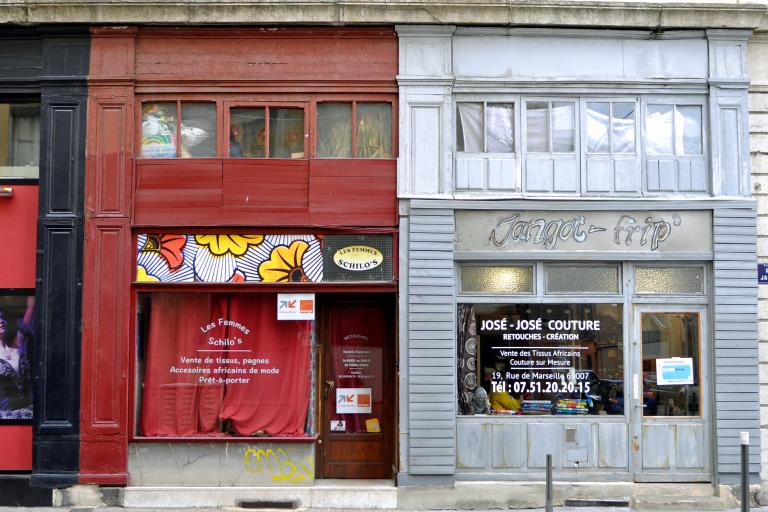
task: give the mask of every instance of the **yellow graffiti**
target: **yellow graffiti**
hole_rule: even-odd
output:
[[[283,447],[276,450],[269,448],[265,450],[261,449],[248,448],[245,452],[244,456],[245,470],[251,473],[266,473],[270,475],[273,481],[278,482],[285,481],[293,483],[314,479],[314,461],[311,455],[305,456],[303,460],[294,461],[295,450],[290,448],[286,451]]]

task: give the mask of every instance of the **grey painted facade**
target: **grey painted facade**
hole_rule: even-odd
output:
[[[401,341],[401,386],[400,483],[411,484],[474,480],[541,480],[545,453],[553,453],[556,475],[570,480],[677,481],[736,483],[738,476],[738,432],[750,431],[753,441],[749,467],[756,482],[760,464],[757,352],[756,205],[751,196],[747,94],[747,31],[723,30],[667,32],[466,28],[447,26],[400,26],[400,152],[398,193],[401,203]],[[618,416],[460,416],[457,409],[457,303],[562,303],[567,301],[623,303],[625,414]],[[583,249],[545,247],[531,242],[527,248],[489,250],[478,242],[488,238],[492,225],[461,221],[483,211],[526,217],[545,211],[564,219],[577,215],[604,219],[630,212],[673,218],[682,211],[707,220],[680,227],[704,234],[699,242],[677,238],[675,250],[652,250],[584,244]],[[640,314],[657,311],[692,311],[701,318],[702,412],[697,418],[643,418],[632,390],[632,377],[639,372]],[[619,266],[622,283],[619,293],[585,298],[548,295],[540,285],[529,297],[460,294],[459,283],[461,265],[488,263],[507,265],[523,262],[534,267],[539,285],[548,264],[609,263]],[[514,149],[497,154],[486,150],[461,151],[457,141],[458,103],[514,105]],[[593,102],[634,104],[634,147],[625,152],[591,151],[587,133],[587,104]],[[529,151],[526,109],[533,103],[562,102],[572,105],[574,146],[566,151]],[[652,151],[650,143],[656,132],[648,119],[655,108],[677,109],[686,105],[701,113],[701,143],[694,151]],[[634,269],[650,266],[693,265],[706,269],[704,292],[691,295],[643,295],[635,290]]]

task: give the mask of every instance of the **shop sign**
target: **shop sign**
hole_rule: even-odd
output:
[[[712,250],[710,213],[706,211],[627,211],[623,212],[607,211],[473,211],[456,211],[456,235],[455,250],[460,251],[561,251],[682,252],[704,252]]]
[[[277,316],[278,320],[315,320],[315,293],[300,294],[292,293],[279,293],[277,296]]]
[[[378,250],[372,247],[361,245],[355,245],[342,248],[335,252],[333,259],[335,264],[342,269],[356,272],[370,270],[379,266],[383,261],[383,254]]]
[[[758,263],[758,284],[768,284],[768,264],[764,263]]]
[[[674,358],[664,358],[656,359],[656,365],[657,385],[661,386],[674,385],[690,385],[694,384],[693,377],[693,358],[682,358],[676,357]]]
[[[371,388],[336,388],[336,414],[370,414],[372,411],[372,397]]]

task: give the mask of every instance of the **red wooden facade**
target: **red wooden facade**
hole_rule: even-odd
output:
[[[127,484],[128,441],[133,434],[131,391],[133,384],[132,363],[135,299],[135,234],[143,228],[245,230],[301,229],[306,232],[339,228],[397,230],[396,172],[397,44],[393,28],[261,28],[115,28],[94,28],[92,38],[87,142],[85,271],[83,301],[83,338],[80,481],[84,483]],[[315,159],[315,108],[318,101],[348,102],[361,99],[392,104],[392,159]],[[141,102],[191,100],[215,102],[217,109],[217,154],[211,158],[140,159]],[[285,159],[228,159],[228,104],[260,103],[303,105],[309,133],[304,152],[309,158]]]

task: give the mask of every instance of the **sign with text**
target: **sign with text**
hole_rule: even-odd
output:
[[[660,386],[671,385],[690,385],[694,384],[693,377],[693,358],[682,358],[676,357],[674,358],[664,358],[656,359],[657,384]]]
[[[712,225],[710,212],[706,211],[487,211],[465,210],[456,212],[456,251],[504,251],[508,252],[537,250],[546,251],[681,252],[707,252],[712,250]]]
[[[372,412],[371,392],[371,388],[337,388],[336,393],[336,414],[368,414]]]
[[[277,316],[278,320],[315,320],[315,293],[300,294],[296,293],[279,293],[277,296]]]
[[[764,263],[758,263],[758,284],[768,284],[768,264]]]

